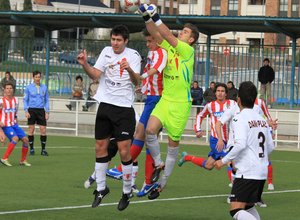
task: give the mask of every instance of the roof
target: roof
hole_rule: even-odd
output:
[[[105,8],[109,7],[98,0],[82,0],[81,2],[80,0],[80,5],[92,6],[99,7],[107,7]],[[49,0],[49,3],[56,2],[71,4],[79,5],[77,4],[79,4],[79,0]]]
[[[50,31],[76,27],[99,28],[110,28],[117,24],[126,24],[131,32],[140,32],[145,26],[144,22],[140,14],[128,14],[124,13],[120,14],[112,13],[91,13],[65,12],[15,11],[0,11],[0,25],[31,25],[41,29]],[[176,16],[168,15],[162,15],[161,17],[164,23],[171,29],[182,29],[183,24],[189,22],[195,24],[199,29],[201,33],[208,35],[213,35],[233,31],[244,32],[283,33],[291,37],[300,38],[300,18],[274,17],[242,16],[210,16],[188,15],[180,15]]]

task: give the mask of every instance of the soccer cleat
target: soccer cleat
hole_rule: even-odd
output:
[[[273,184],[271,183],[268,184],[268,189],[269,191],[273,191],[275,189]]]
[[[158,187],[158,184],[156,183],[152,183],[154,184],[144,184],[144,185],[141,190],[137,193],[137,197],[141,197],[145,196],[149,193],[154,189]]]
[[[35,151],[32,147],[32,149],[30,149],[30,155],[32,155],[32,157],[35,153]]]
[[[159,166],[155,167],[154,171],[151,177],[151,183],[153,183],[157,182],[160,176],[160,172],[163,170],[165,165],[163,163]]]
[[[41,153],[42,156],[49,156],[49,155],[46,150],[42,150]]]
[[[123,176],[123,175],[124,174],[115,168],[110,168],[112,169],[108,169],[106,172],[106,176],[119,180],[121,180]]]
[[[84,187],[87,189],[91,187],[90,186],[95,182],[95,179],[90,176],[84,183]]]
[[[19,165],[20,164],[22,166],[27,166],[28,167],[32,165],[25,160],[24,161],[20,161]]]
[[[127,208],[129,204],[131,196],[132,193],[127,194],[123,193],[118,205],[118,207],[117,207],[119,211],[121,211]]]
[[[1,159],[1,161],[0,159],[1,163],[5,165],[6,166],[12,167],[11,166],[13,165],[9,163],[11,162],[8,161],[8,159]]]
[[[139,191],[136,186],[137,185],[132,185],[131,188],[133,193],[137,193],[135,194],[139,193]]]
[[[261,201],[257,202],[256,205],[262,208],[266,208],[267,206],[268,205],[264,203],[262,199]]]
[[[110,191],[108,187],[106,186],[104,190],[98,192],[96,189],[93,193],[95,196],[94,200],[92,204],[92,208],[96,208],[95,207],[99,206],[102,200]]]
[[[180,167],[186,162],[184,158],[187,154],[188,156],[188,153],[186,152],[182,152],[181,157],[178,162],[178,166]]]
[[[152,190],[148,196],[149,201],[150,200],[153,200],[159,197],[160,195],[160,188],[158,185],[158,187]]]

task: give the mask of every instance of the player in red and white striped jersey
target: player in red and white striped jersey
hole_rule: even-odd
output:
[[[196,157],[192,155],[189,155],[185,152],[182,153],[182,157],[177,164],[181,167],[184,162],[189,161],[199,166],[209,170],[213,169],[215,161],[221,157],[225,156],[227,154],[223,151],[219,152],[216,148],[217,140],[218,142],[218,137],[216,132],[215,125],[220,117],[221,117],[226,109],[233,108],[237,103],[233,100],[227,100],[226,98],[227,92],[227,88],[226,84],[222,83],[218,83],[215,88],[215,92],[217,100],[211,102],[207,104],[204,108],[197,116],[194,128],[197,137],[199,138],[203,136],[203,133],[201,129],[201,125],[204,118],[208,115],[210,115],[210,125],[211,129],[210,142],[210,146],[211,150],[208,155],[208,159],[204,158]],[[226,123],[222,128],[222,139],[226,145],[228,138],[228,133],[229,129]]]
[[[8,158],[14,149],[20,138],[23,143],[22,148],[22,155],[20,165],[31,166],[26,160],[28,149],[28,139],[25,133],[22,128],[20,128],[17,121],[18,101],[13,95],[14,93],[13,85],[10,83],[6,83],[4,87],[4,97],[0,99],[0,126],[2,127],[4,134],[9,138],[10,142],[7,147],[7,149],[0,161],[7,166],[12,166],[8,160]]]

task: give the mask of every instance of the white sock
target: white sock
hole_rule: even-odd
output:
[[[136,179],[138,174],[138,166],[132,166],[132,177],[131,186],[134,186],[135,184]]]
[[[253,215],[256,219],[256,220],[260,220],[260,216],[255,206],[252,207],[252,208],[245,210],[248,212]]]
[[[123,165],[122,163],[123,179],[123,193],[127,194],[130,193],[131,193],[131,188],[132,172],[132,163],[128,165]]]
[[[146,145],[149,150],[152,157],[154,161],[155,166],[159,166],[163,163],[161,159],[160,148],[160,146],[158,140],[157,135],[146,134]]]
[[[106,186],[106,171],[108,167],[108,162],[106,163],[97,163],[96,161],[95,166],[95,177],[97,185],[97,190],[98,192],[104,190]]]
[[[233,219],[240,220],[256,220],[256,219],[253,215],[248,212],[244,210],[241,210],[237,212],[233,217]]]
[[[90,177],[91,177],[95,180],[96,179],[96,175],[95,170]]]
[[[168,146],[168,151],[166,159],[165,166],[161,181],[161,188],[164,188],[167,182],[168,177],[170,176],[172,172],[178,156],[179,148],[180,147],[172,147]]]

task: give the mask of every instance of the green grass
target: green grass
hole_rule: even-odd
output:
[[[107,183],[110,188],[110,194],[102,202],[107,205],[93,209],[89,207],[92,203],[94,186],[87,190],[83,187],[83,183],[94,169],[94,140],[86,138],[48,136],[48,147],[49,157],[43,157],[39,155],[40,148],[36,149],[36,156],[28,156],[28,161],[32,163],[32,167],[21,167],[17,165],[20,155],[20,146],[17,147],[11,156],[10,161],[14,166],[10,167],[0,166],[0,219],[10,220],[15,219],[29,220],[44,219],[140,219],[146,220],[157,219],[177,220],[182,219],[197,219],[210,220],[232,219],[228,212],[229,206],[226,202],[226,196],[230,191],[225,168],[220,171],[207,171],[186,162],[181,168],[176,166],[166,188],[159,198],[152,203],[146,198],[133,198],[129,207],[123,212],[117,211],[117,203],[121,196],[121,182],[111,179],[107,179]],[[272,155],[274,170],[274,176],[275,192],[264,194],[264,199],[269,208],[257,208],[262,219],[285,219],[294,220],[299,219],[298,208],[300,204],[300,192],[278,192],[288,190],[300,190],[300,181],[299,174],[300,164],[299,160],[300,152],[293,152],[275,151]],[[182,146],[181,150],[201,156],[206,156],[209,147],[203,146]],[[50,210],[21,213],[17,213],[1,215],[1,213],[8,211],[45,209],[56,207],[71,207],[75,209]],[[140,169],[137,184],[140,188],[143,182],[144,162],[144,153],[142,153],[139,162]],[[110,166],[117,165],[119,160],[117,155]],[[166,148],[163,144],[161,154],[165,157]],[[1,146],[0,153],[2,156],[5,148]],[[36,145],[39,145],[39,137],[36,135]],[[178,198],[177,200],[165,201],[169,198]],[[202,196],[213,196],[208,198]],[[185,199],[182,197],[192,197]],[[141,203],[143,201],[148,203]]]

